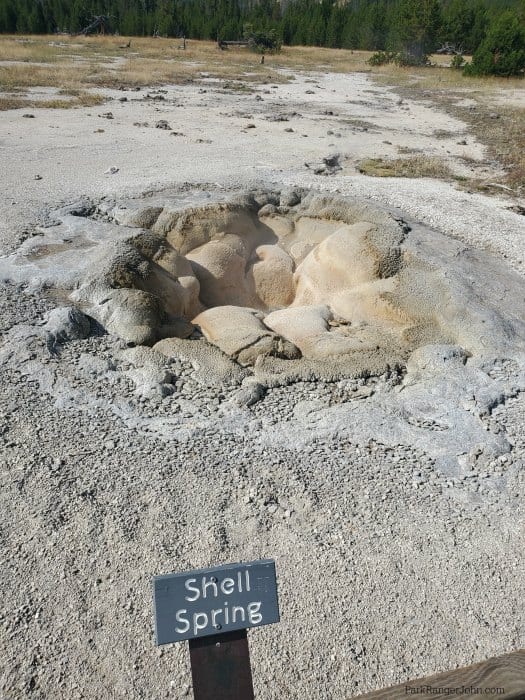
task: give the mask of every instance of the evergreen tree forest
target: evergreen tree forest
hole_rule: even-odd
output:
[[[309,45],[336,48],[392,51],[414,40],[428,53],[447,41],[467,53],[474,53],[491,34],[491,28],[498,27],[502,16],[511,17],[521,32],[525,27],[525,0],[280,0],[143,0],[0,0],[0,33],[32,33],[79,32],[90,24],[96,16],[104,16],[106,31],[133,36],[185,36],[190,39],[235,40],[242,37],[244,28],[248,24],[262,32],[275,31],[285,45]]]

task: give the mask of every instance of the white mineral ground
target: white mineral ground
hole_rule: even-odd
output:
[[[1,198],[0,394],[2,595],[0,696],[8,698],[180,698],[192,695],[187,645],[154,648],[151,577],[161,573],[266,557],[276,559],[282,622],[249,633],[257,698],[340,698],[480,660],[525,646],[523,546],[525,376],[523,363],[525,219],[510,210],[511,201],[468,192],[434,179],[371,179],[356,173],[355,164],[364,157],[397,156],[402,146],[445,159],[457,175],[497,176],[498,169],[465,125],[429,103],[415,103],[371,82],[366,75],[314,74],[240,94],[225,93],[213,80],[166,88],[163,101],[144,99],[149,91],[105,91],[110,99],[103,107],[60,111],[37,109],[0,112]],[[150,334],[153,314],[123,318],[151,282],[148,253],[137,254],[134,282],[127,279],[130,267],[111,267],[124,275],[110,292],[113,314],[101,313],[104,274],[137,233],[132,216],[151,205],[151,225],[159,213],[231,199],[241,190],[289,192],[298,188],[354,198],[403,216],[413,228],[401,246],[404,261],[427,260],[429,273],[395,280],[395,289],[416,292],[426,314],[416,333],[404,317],[375,328],[381,358],[397,357],[402,368],[366,378],[359,372],[321,383],[317,362],[335,337],[344,349],[368,336],[347,297],[335,299],[330,270],[351,244],[363,249],[369,218],[340,226],[316,249],[259,243],[258,264],[241,296],[243,309],[207,311],[203,280],[195,296],[195,270],[217,259],[213,242],[173,253],[169,263],[178,276],[186,319],[159,334],[156,348],[128,347],[126,332]],[[364,258],[358,307],[384,315],[369,287],[392,293],[388,277],[373,275]],[[308,360],[289,360],[279,381],[273,361],[254,358],[253,347],[272,342],[291,357],[298,345]],[[86,317],[53,309],[71,305],[71,289],[84,309],[114,333],[94,332]],[[327,177],[313,173],[324,158],[338,152],[342,169]],[[192,319],[212,341],[176,339]],[[414,298],[397,294],[406,311]],[[215,345],[244,362],[234,364]],[[165,119],[172,130],[153,127]],[[93,219],[88,198],[99,208]]]

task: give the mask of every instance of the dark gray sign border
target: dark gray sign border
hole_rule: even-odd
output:
[[[225,564],[217,566],[159,575],[153,577],[152,583],[154,610],[155,632],[155,642],[157,646],[191,640],[223,634],[237,630],[254,628],[280,622],[280,617],[275,560],[271,559],[262,559],[253,561]],[[240,570],[248,570],[252,569],[267,569],[269,576],[271,573],[273,587],[271,591],[265,592],[266,600],[270,604],[271,612],[268,619],[262,619],[259,623],[251,624],[243,615],[243,620],[238,622],[197,634],[189,634],[185,632],[183,637],[171,638],[159,624],[160,616],[167,613],[166,607],[175,609],[172,601],[160,601],[159,594],[161,589],[165,589],[170,582],[178,582],[192,578],[220,576],[231,571],[236,573]],[[205,606],[206,615],[212,602]],[[262,598],[255,590],[252,596]],[[247,595],[244,591],[243,596]]]

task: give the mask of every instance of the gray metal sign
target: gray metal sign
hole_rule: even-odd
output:
[[[159,645],[234,631],[279,622],[279,616],[275,564],[274,560],[260,560],[253,562],[227,565],[206,569],[156,576],[153,581],[154,595],[156,644]]]

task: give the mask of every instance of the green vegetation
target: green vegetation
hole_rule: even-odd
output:
[[[506,12],[497,18],[494,24],[490,26],[485,37],[475,52],[473,58],[472,63],[465,67],[465,75],[497,75],[506,77],[523,73],[525,66],[525,26],[513,12]]]
[[[498,74],[507,74],[520,69],[524,47],[525,7],[522,0],[345,0],[290,0],[283,2],[272,0],[93,0],[85,3],[78,0],[0,0],[0,33],[32,33],[79,32],[93,24],[93,30],[130,36],[185,36],[190,39],[237,40],[243,36],[243,28],[248,24],[253,27],[253,32],[263,39],[270,37],[273,44],[299,45],[395,52],[404,55],[407,63],[421,63],[424,57],[445,42],[455,45],[461,53],[477,53],[473,70],[485,71],[496,49],[500,51]],[[103,20],[92,23],[96,17]]]
[[[398,52],[392,52],[378,51],[373,54],[368,61],[369,65],[374,66],[380,66],[390,64],[394,64],[400,66],[420,66],[428,64],[428,55],[421,50],[413,51],[409,49],[406,49]]]
[[[455,54],[451,62],[451,67],[455,69],[463,69],[465,66],[465,61],[464,57],[460,54]]]
[[[379,66],[386,65],[390,63],[396,63],[399,55],[397,52],[376,51],[369,59],[368,62],[371,66]]]
[[[254,28],[252,24],[245,24],[243,32],[244,38],[249,41],[249,46],[254,52],[263,54],[268,53],[277,53],[280,51],[282,43],[276,29],[270,29],[266,31],[261,31]]]
[[[394,63],[398,66],[425,66],[428,62],[428,58],[427,54],[420,51],[414,53],[410,51],[377,51],[368,59],[368,63],[372,66],[385,66],[389,63]]]
[[[394,47],[400,50],[401,54],[400,63],[407,65],[420,65],[426,63],[428,54],[433,52],[437,45],[440,26],[442,22],[441,13],[441,7],[438,0],[400,0],[391,30]]]
[[[443,179],[453,179],[454,176],[446,164],[441,160],[437,158],[420,155],[407,158],[390,159],[376,158],[367,159],[359,163],[357,168],[360,173],[370,176],[377,177],[440,178]]]

